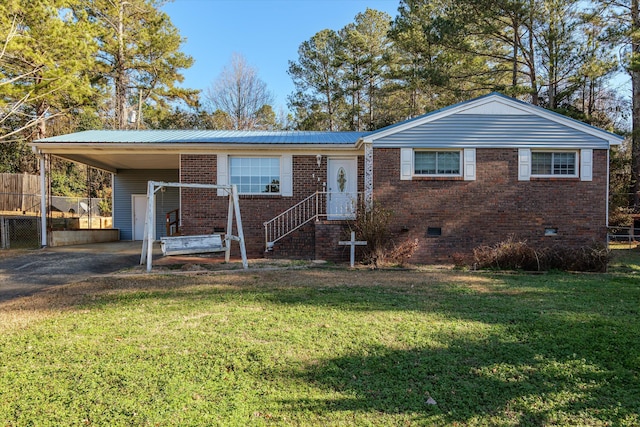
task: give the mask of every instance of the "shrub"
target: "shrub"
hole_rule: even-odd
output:
[[[536,271],[551,270],[602,272],[606,271],[610,256],[610,251],[603,244],[595,244],[578,248],[571,248],[559,245],[537,249],[532,248],[525,241],[517,240],[512,236],[507,239],[492,246],[481,246],[474,249],[474,259],[476,268],[493,268],[498,269]]]
[[[460,269],[465,268],[470,264],[468,255],[466,255],[460,252],[456,252],[451,255],[451,259],[454,266],[456,268]]]
[[[389,238],[389,231],[388,227],[392,214],[392,212],[374,203],[373,208],[369,210],[362,208],[358,209],[355,220],[349,224],[350,231],[355,231],[356,235],[358,239],[367,241],[367,245],[364,249],[365,258],[370,258],[375,259],[380,253],[385,251]]]
[[[611,257],[610,251],[605,245],[595,243],[590,246],[585,246],[578,248],[571,248],[560,246],[555,246],[542,249],[541,251],[542,264],[545,270],[555,269],[569,271],[605,272]]]
[[[386,265],[405,265],[408,260],[413,256],[418,247],[418,240],[412,241],[407,241],[397,245],[390,239],[389,224],[392,216],[392,212],[374,203],[373,209],[367,210],[363,208],[358,210],[355,220],[349,224],[349,232],[354,231],[358,239],[367,241],[367,245],[363,247],[363,263],[377,268]]]
[[[412,241],[408,240],[398,245],[394,245],[393,249],[389,253],[387,259],[393,264],[401,266],[406,265],[408,261],[413,255],[418,247],[418,238]]]
[[[474,258],[476,266],[480,268],[488,268],[517,270],[540,270],[539,258],[533,249],[528,246],[525,241],[516,240],[513,235],[506,240],[498,243],[492,246],[481,246],[474,249]]]

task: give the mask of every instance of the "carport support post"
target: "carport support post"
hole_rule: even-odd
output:
[[[47,215],[46,196],[47,192],[46,183],[46,162],[44,154],[40,153],[39,160],[40,158],[40,177],[41,199],[41,247],[47,247]]]
[[[146,268],[147,272],[150,272],[152,268],[153,246],[155,238],[154,234],[155,204],[155,181],[148,181],[148,205],[145,229],[146,233],[147,253],[146,252],[147,258]]]

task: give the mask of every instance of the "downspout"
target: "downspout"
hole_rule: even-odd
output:
[[[606,218],[607,236],[608,236],[609,231],[608,226],[609,228],[609,207],[610,199],[609,201],[610,193],[609,195],[610,189],[610,151],[611,147],[609,144],[609,148],[607,151],[607,172],[606,201]],[[608,238],[607,238],[607,242],[608,242]]]
[[[177,222],[176,227],[176,233],[182,228],[182,187],[178,187],[179,206],[178,215],[176,219]],[[182,171],[182,152],[179,155],[179,176],[178,180],[181,184],[183,182]],[[216,184],[218,183],[216,177]]]

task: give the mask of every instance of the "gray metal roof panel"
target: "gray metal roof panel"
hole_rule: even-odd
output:
[[[204,144],[208,143],[219,144],[353,144],[370,132],[325,132],[303,131],[222,131],[200,130],[92,130],[46,138],[35,141],[37,143],[129,143],[148,144],[181,143]]]

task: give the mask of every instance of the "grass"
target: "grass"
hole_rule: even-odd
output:
[[[34,296],[2,303],[0,312],[0,426],[93,425],[124,426],[223,425],[465,425],[534,426],[547,425],[640,425],[640,252],[619,252],[609,274],[556,273],[539,275],[478,273],[455,271],[350,271],[334,268],[219,273],[200,276],[170,275],[99,279],[61,287]]]

